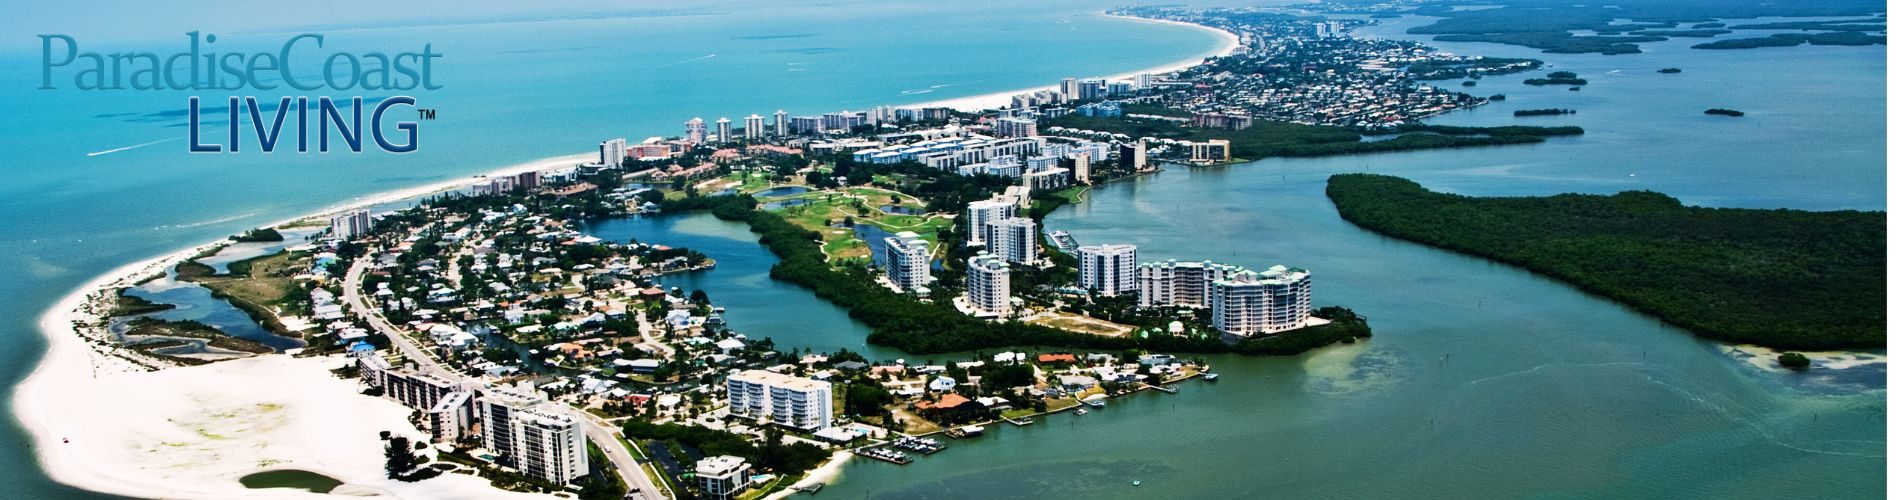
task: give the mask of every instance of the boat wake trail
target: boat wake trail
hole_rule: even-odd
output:
[[[88,153],[84,156],[91,157],[98,156],[135,149],[157,144],[179,140],[178,136],[173,138],[163,139],[134,145]]]

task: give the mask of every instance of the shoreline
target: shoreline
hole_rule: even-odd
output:
[[[111,309],[112,292],[228,243],[221,238],[117,267],[82,284],[61,298],[42,314],[35,325],[48,344],[32,371],[16,385],[16,392],[9,404],[14,418],[32,444],[37,464],[50,479],[68,486],[91,491],[132,496],[209,497],[244,494],[245,490],[215,493],[169,488],[133,481],[119,470],[92,465],[115,462],[82,455],[65,439],[95,434],[72,421],[73,395],[111,390],[104,378],[135,379],[143,375],[191,368],[122,348],[101,335],[88,335],[95,331],[109,337],[102,324]],[[258,227],[278,227],[309,219],[326,217],[343,211],[412,199],[461,188],[480,177],[508,175],[571,166],[593,157],[593,152],[544,158],[510,165],[481,174],[365,195],[308,213]],[[282,496],[287,490],[248,490],[258,496]],[[292,359],[281,355],[264,355],[257,358]]]
[[[1146,69],[1100,77],[1092,76],[1078,78],[1102,78],[1112,80],[1129,79],[1139,74],[1148,73],[1157,75],[1171,73],[1198,65],[1208,57],[1228,55],[1241,47],[1239,36],[1230,32],[1206,26],[1186,22],[1117,15],[1102,12],[1097,15],[1140,22],[1180,26],[1217,34],[1225,39],[1225,43],[1215,51],[1192,58],[1177,61]],[[998,108],[1008,104],[1013,95],[1055,89],[1059,86],[1054,84],[959,98],[944,99],[893,107],[908,108],[946,107],[960,111],[971,112]]]

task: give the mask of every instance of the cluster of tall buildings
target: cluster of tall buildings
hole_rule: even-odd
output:
[[[832,427],[832,392],[830,383],[763,370],[747,370],[727,377],[729,411],[732,415],[747,418],[764,419],[781,426],[811,431]]]
[[[1241,337],[1275,333],[1305,326],[1311,313],[1311,283],[1308,271],[1275,266],[1264,272],[1253,272],[1241,267],[1209,262],[1182,262],[1172,260],[1165,262],[1148,262],[1135,266],[1135,287],[1138,294],[1138,304],[1143,307],[1172,307],[1207,308],[1213,312],[1213,327],[1225,334]]]
[[[585,434],[572,409],[549,401],[531,388],[512,389],[448,380],[405,367],[392,367],[387,360],[368,352],[358,358],[359,376],[364,383],[381,391],[385,397],[422,413],[434,441],[451,442],[479,436],[483,447],[494,453],[497,464],[555,484],[566,484],[589,473]]]
[[[966,210],[967,227],[971,239],[968,244],[982,246],[992,254],[1010,263],[1027,264],[1036,262],[1039,239],[1036,222],[1032,219],[1017,216],[1018,203],[1008,199],[995,198],[969,203]]]

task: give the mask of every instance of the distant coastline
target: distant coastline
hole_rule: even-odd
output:
[[[1198,65],[1209,57],[1213,57],[1230,54],[1241,47],[1239,36],[1233,33],[1211,27],[1185,22],[1108,14],[1104,11],[1101,16],[1147,23],[1154,23],[1186,27],[1217,34],[1224,38],[1225,42],[1219,49],[1189,59],[1185,59],[1146,69],[1107,76],[1078,76],[1084,78],[1127,79],[1142,73],[1159,74],[1170,73]],[[964,111],[975,111],[988,108],[996,108],[1008,104],[1013,95],[1056,89],[1056,84],[1047,85],[957,98],[952,98],[897,106],[907,108],[944,107]]]

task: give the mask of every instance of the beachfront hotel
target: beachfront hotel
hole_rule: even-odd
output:
[[[729,412],[734,416],[753,419],[768,419],[773,423],[787,427],[811,431],[832,427],[832,410],[831,383],[761,370],[748,370],[727,377]]]
[[[1208,307],[1211,301],[1213,284],[1245,269],[1239,267],[1209,262],[1180,262],[1172,260],[1165,262],[1150,262],[1137,265],[1136,284],[1138,292],[1138,304],[1142,307],[1177,307],[1200,308]]]
[[[1235,273],[1212,284],[1213,326],[1226,335],[1242,337],[1275,333],[1305,326],[1311,314],[1311,293],[1310,274],[1303,270],[1275,266],[1261,273],[1246,271]]]
[[[534,390],[518,391],[489,387],[479,401],[479,413],[482,418],[482,445],[496,455],[496,464],[516,469],[526,475],[557,484],[566,484],[589,473],[586,438],[579,421],[568,408],[548,402],[545,398],[529,395]]]
[[[1077,249],[1078,265],[1079,269],[1078,280],[1079,287],[1105,296],[1115,296],[1136,291],[1137,247],[1126,243],[1084,246]]]
[[[343,240],[352,240],[357,237],[368,233],[371,227],[370,212],[365,209],[355,209],[336,214],[330,218],[331,237]]]
[[[883,242],[885,254],[884,259],[886,276],[894,286],[905,292],[927,292],[932,278],[930,274],[931,250],[929,241],[923,239],[915,232],[905,231],[885,238]]]
[[[731,135],[732,123],[730,119],[721,116],[715,123],[714,135],[716,143],[723,144],[731,142]]]
[[[1008,317],[1011,312],[1009,264],[1003,259],[987,252],[981,252],[967,260],[966,290],[965,300],[974,316]]]

